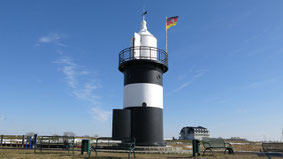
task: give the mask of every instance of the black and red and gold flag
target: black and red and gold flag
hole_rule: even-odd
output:
[[[166,29],[168,29],[172,26],[175,26],[177,22],[178,18],[178,16],[174,16],[174,17],[167,18],[166,25]]]

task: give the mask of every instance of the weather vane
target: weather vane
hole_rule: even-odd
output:
[[[144,21],[145,19],[145,14],[147,14],[147,11],[145,11],[142,15]]]

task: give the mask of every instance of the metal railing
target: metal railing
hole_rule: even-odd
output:
[[[119,66],[123,63],[128,61],[135,60],[143,59],[155,61],[163,64],[167,66],[168,66],[168,56],[166,52],[166,51],[163,50],[155,47],[141,46],[137,46],[135,47],[130,47],[123,50],[119,53]]]

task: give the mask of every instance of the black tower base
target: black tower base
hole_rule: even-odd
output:
[[[112,135],[113,138],[117,138],[121,137],[122,138],[131,135],[131,137],[135,137],[136,139],[136,145],[139,146],[166,146],[163,142],[163,109],[159,108],[151,107],[130,107],[122,110],[121,109],[119,110],[115,109],[113,110]],[[128,112],[130,111],[131,113]],[[129,116],[130,113],[130,118]],[[130,133],[129,131],[130,128]]]

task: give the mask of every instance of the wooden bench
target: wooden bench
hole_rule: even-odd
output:
[[[132,153],[133,153],[134,158],[136,157],[135,154],[135,145],[136,143],[135,138],[117,138],[103,137],[99,137],[101,138],[97,138],[96,141],[95,146],[91,146],[90,152],[93,151],[95,151],[97,157],[98,153],[97,153],[98,151],[105,152],[126,152],[128,153],[128,157],[129,159]],[[123,151],[120,151],[121,150]],[[90,153],[89,154],[90,156]]]
[[[213,156],[214,154],[212,150],[213,149],[225,149],[224,152],[225,155],[227,150],[229,154],[234,154],[234,151],[232,145],[229,143],[225,143],[224,139],[216,139],[210,138],[212,139],[203,139],[202,144],[203,142],[203,147],[206,149],[203,151],[203,155],[205,155],[205,153],[207,150],[211,150],[210,151]]]
[[[283,143],[262,143],[262,148],[263,152],[257,153],[258,156],[266,156],[269,158],[267,159],[271,159],[273,157],[279,157],[283,158]]]

